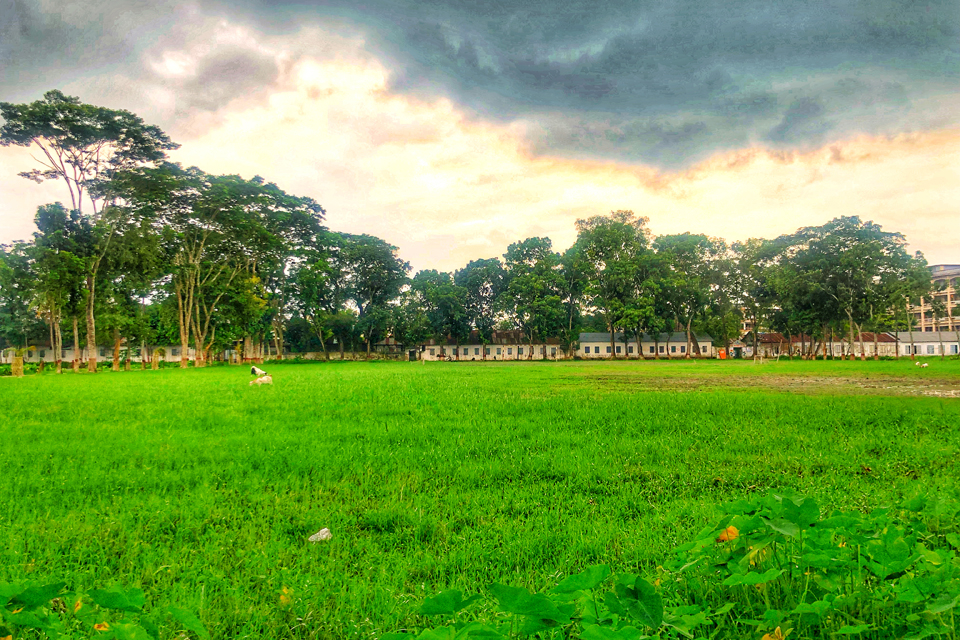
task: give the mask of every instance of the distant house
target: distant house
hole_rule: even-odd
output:
[[[46,363],[53,363],[57,360],[55,351],[47,345],[40,344],[28,351],[24,357],[24,362],[31,363],[38,363],[42,361]],[[164,349],[164,355],[161,360],[167,362],[180,362],[181,346],[164,345],[166,346],[152,346],[149,352],[154,353],[160,349]],[[62,349],[60,360],[65,363],[71,363],[75,358],[84,363],[88,357],[86,348],[82,347],[75,352],[72,347]],[[97,361],[110,361],[113,357],[113,345],[103,345],[96,348]],[[12,358],[5,349],[0,355],[0,362],[8,362]],[[191,362],[194,358],[195,352],[192,347],[188,351],[188,356]],[[127,350],[127,346],[121,346],[121,358],[125,356]],[[137,355],[133,357],[135,362],[139,362],[141,356]]]
[[[960,345],[956,331],[913,331],[911,344],[911,332],[899,332],[895,334],[900,346],[900,355],[910,355],[912,345],[914,355],[923,356],[956,355],[960,352]],[[944,350],[941,353],[941,342]]]
[[[780,332],[758,333],[757,340],[758,355],[769,358],[780,356],[786,357],[792,354],[796,356],[815,350],[815,355],[822,356],[826,347],[826,354],[835,357],[846,356],[852,354],[856,357],[860,357],[860,335],[856,333],[854,343],[850,344],[848,335],[834,335],[832,341],[828,340],[826,345],[817,338],[806,335],[785,336]],[[866,357],[872,357],[876,346],[876,356],[897,356],[897,339],[889,333],[881,333],[863,332],[863,349]],[[753,336],[748,335],[743,340],[750,348],[750,355],[752,355]]]
[[[559,338],[548,338],[544,341],[530,342],[522,331],[494,331],[489,344],[483,344],[478,331],[472,331],[469,337],[459,345],[451,338],[444,340],[430,339],[421,346],[421,358],[428,361],[447,360],[497,360],[555,360],[564,359],[566,355],[561,347]]]
[[[685,358],[687,354],[687,336],[685,332],[663,333],[655,337],[645,334],[639,339],[619,332],[614,335],[614,345],[610,346],[610,332],[580,333],[578,355],[584,359],[629,358]],[[690,357],[715,357],[711,336],[704,334],[692,336]],[[699,356],[695,345],[699,345]]]

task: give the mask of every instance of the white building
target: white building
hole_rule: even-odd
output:
[[[897,332],[896,336],[900,345],[900,354],[905,355],[911,355],[911,345],[916,356],[956,356],[960,351],[960,343],[957,331],[912,331],[912,346],[911,344],[911,332]]]
[[[432,339],[421,345],[420,357],[425,360],[432,361],[447,360],[451,361],[490,360],[500,361],[507,360],[557,360],[566,358],[558,338],[549,338],[544,342],[539,341],[531,344],[521,331],[494,331],[489,345],[481,343],[478,332],[473,331],[468,339],[462,344],[457,345],[451,338],[445,341]]]
[[[948,331],[960,330],[960,265],[930,265],[931,277],[934,290],[929,298],[921,298],[919,306],[912,306],[910,310],[913,316],[919,331],[923,332]],[[931,302],[935,300],[941,304],[943,311],[939,318],[934,312]]]
[[[656,338],[645,333],[639,341],[634,337],[629,337],[619,332],[615,334],[613,347],[611,347],[609,331],[600,333],[581,333],[577,354],[582,358],[588,359],[629,358],[685,358],[687,354],[687,336],[685,332],[662,333]],[[692,336],[690,357],[714,357],[715,353],[712,344],[712,337],[703,334]],[[694,343],[698,344],[700,349],[699,356]]]

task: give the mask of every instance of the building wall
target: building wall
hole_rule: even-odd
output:
[[[545,358],[549,360],[559,360],[567,358],[559,345],[547,345],[540,343],[528,344],[508,343],[487,345],[475,344],[462,345],[459,347],[447,345],[425,345],[420,355],[423,360],[432,361],[440,361],[448,358],[461,361],[482,360],[540,360]],[[531,359],[531,348],[534,352]]]
[[[607,359],[613,356],[620,358],[637,358],[641,355],[648,359],[657,357],[664,358],[684,358],[686,354],[686,342],[672,341],[668,344],[664,341],[657,343],[653,341],[644,341],[640,343],[642,354],[637,354],[637,342],[633,340],[626,345],[622,342],[616,342],[612,351],[609,341],[604,342],[596,341],[585,341],[581,343],[577,353],[581,358],[590,359]],[[710,342],[700,342],[702,357],[714,357],[714,351]],[[691,342],[691,357],[697,357],[695,348]]]
[[[960,330],[960,265],[934,265],[930,267],[932,283],[944,289],[937,292],[930,298],[921,298],[919,306],[912,306],[910,310],[913,316],[918,331],[924,332],[941,331],[953,331]],[[943,303],[946,308],[946,316],[937,320],[934,316],[931,304],[932,299]]]

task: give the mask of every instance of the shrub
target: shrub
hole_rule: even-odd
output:
[[[568,577],[547,593],[531,593],[525,589],[498,584],[488,587],[496,606],[479,594],[468,598],[454,589],[426,599],[419,613],[443,620],[448,624],[426,629],[418,636],[421,640],[482,635],[488,638],[539,637],[576,637],[588,640],[692,637],[785,639],[793,634],[800,638],[851,636],[862,638],[895,638],[956,637],[952,618],[960,602],[960,507],[956,501],[934,501],[922,496],[908,501],[898,509],[884,508],[866,514],[834,511],[822,518],[818,505],[810,498],[773,494],[756,501],[739,501],[727,506],[727,515],[680,548],[653,575],[613,574],[605,564]],[[478,620],[466,621],[465,609],[476,602],[487,602]],[[393,640],[413,635],[402,633],[385,636]]]

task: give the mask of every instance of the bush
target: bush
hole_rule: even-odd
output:
[[[488,587],[493,600],[477,595],[465,599],[459,591],[447,591],[425,601],[419,613],[447,621],[447,625],[423,630],[418,638],[452,638],[475,634],[491,638],[508,638],[538,634],[542,637],[577,637],[586,640],[695,637],[784,639],[794,634],[799,638],[854,636],[861,638],[919,638],[954,635],[953,619],[960,600],[960,505],[954,501],[935,501],[921,496],[908,501],[898,509],[877,509],[869,514],[833,512],[822,518],[818,505],[810,498],[773,494],[754,502],[740,501],[727,506],[727,515],[674,552],[653,575],[613,574],[607,565],[594,566],[562,581],[548,593],[533,594],[524,589],[497,584]],[[485,602],[478,620],[466,622],[463,610],[477,602]],[[413,634],[389,634],[396,640]]]

